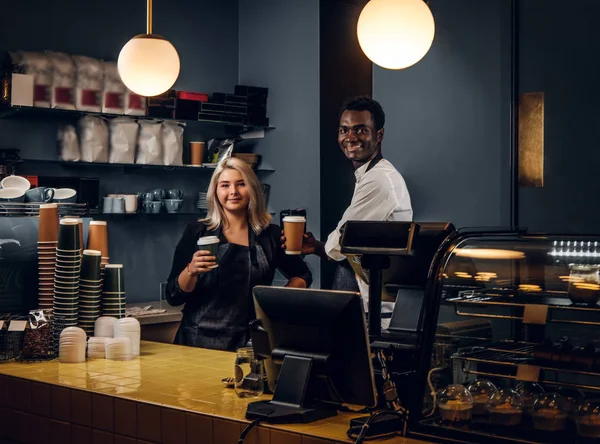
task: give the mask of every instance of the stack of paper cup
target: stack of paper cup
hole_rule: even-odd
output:
[[[101,278],[103,277],[105,265],[109,263],[108,241],[107,230],[107,221],[90,221],[89,226],[87,248],[89,249],[101,251]]]
[[[113,338],[114,334],[114,327],[117,321],[116,317],[102,316],[96,319],[95,323],[94,332],[94,336],[96,337]]]
[[[126,305],[125,296],[123,264],[106,264],[103,286],[103,290],[101,306],[101,312],[103,316],[110,316],[118,318],[124,318]]]
[[[59,352],[59,361],[63,363],[76,363],[85,362],[86,356],[86,335],[84,331],[77,327],[67,327],[60,333]]]
[[[111,360],[131,360],[133,356],[131,340],[127,337],[117,337],[119,338],[106,339],[105,351],[105,355],[106,359]]]
[[[44,309],[49,309],[53,308],[54,298],[54,276],[56,265],[56,254],[59,226],[59,221],[58,208],[57,204],[41,204],[40,209],[38,236],[39,297],[39,308]]]
[[[100,314],[101,290],[102,286],[100,278],[100,272],[101,252],[97,250],[84,250],[82,260],[82,265],[79,283],[79,302],[78,325],[85,330],[89,336],[93,335],[95,323]]]
[[[77,219],[62,219],[60,223],[57,250],[57,255],[55,276],[54,283],[54,312],[55,316],[63,320],[63,326],[76,326],[78,314],[78,300],[81,259],[79,248],[80,242]]]
[[[64,218],[69,218],[74,219],[78,221],[79,232],[80,240],[81,238],[80,250],[80,254],[82,254],[84,249],[83,225],[83,222],[81,218],[77,216],[64,216]]]
[[[133,357],[136,357],[140,355],[140,325],[138,320],[131,317],[126,317],[118,320],[114,327],[114,337],[127,337],[131,340]]]
[[[88,340],[87,351],[87,355],[89,359],[105,359],[105,347],[107,338],[101,337],[90,337]]]

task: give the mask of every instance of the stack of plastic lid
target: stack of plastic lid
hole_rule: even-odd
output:
[[[127,337],[131,340],[133,357],[139,356],[140,352],[140,325],[137,319],[130,317],[118,319],[114,327],[114,338],[123,337]]]
[[[113,338],[114,334],[114,327],[117,321],[117,319],[113,317],[105,316],[101,316],[96,319],[94,329],[94,336],[96,337]]]
[[[86,335],[84,331],[77,327],[67,327],[60,333],[59,352],[59,361],[63,363],[78,363],[85,362],[86,356]]]
[[[106,359],[111,360],[121,360],[119,361],[131,360],[133,357],[133,353],[131,341],[128,337],[119,337],[117,338],[107,338],[105,348],[105,355]]]
[[[105,347],[107,338],[101,337],[89,337],[87,345],[87,354],[89,359],[105,359]]]

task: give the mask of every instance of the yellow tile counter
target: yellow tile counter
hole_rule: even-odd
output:
[[[234,391],[223,387],[221,379],[232,374],[234,353],[192,348],[142,341],[140,359],[124,362],[101,360],[91,360],[81,364],[62,364],[57,361],[28,363],[14,362],[0,363],[0,443],[51,443],[94,444],[175,443],[235,444],[248,421],[243,417],[249,400],[237,398]],[[350,441],[345,434],[351,417],[360,415],[341,413],[335,417],[309,424],[289,425],[261,425],[250,433],[244,442],[250,444],[330,444]],[[398,444],[414,444],[422,442],[401,437],[383,442]]]

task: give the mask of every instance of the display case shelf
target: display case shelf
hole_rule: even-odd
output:
[[[574,427],[563,431],[548,432],[534,429],[530,423],[517,427],[496,426],[483,422],[473,422],[469,425],[455,426],[442,423],[439,416],[422,421],[416,433],[410,435],[416,438],[423,437],[435,438],[436,442],[460,443],[483,442],[491,444],[511,442],[522,444],[581,444],[594,442],[583,440],[577,437]],[[440,438],[440,434],[446,438]]]
[[[534,344],[508,342],[497,344],[487,347],[475,347],[470,351],[459,353],[452,356],[453,360],[476,364],[476,369],[469,366],[463,368],[464,373],[478,376],[495,377],[515,379],[520,366],[527,366],[534,367],[540,370],[539,382],[545,384],[577,387],[586,390],[600,391],[600,385],[576,384],[557,381],[557,375],[578,375],[596,378],[600,378],[600,372],[594,371],[577,364],[565,365],[550,365],[546,362],[534,358]],[[551,373],[552,377],[548,377],[547,373]],[[483,365],[484,369],[479,367]]]
[[[498,314],[498,307],[508,307],[525,310],[528,305],[548,305],[548,322],[557,323],[600,326],[600,322],[593,319],[587,320],[583,319],[577,320],[559,318],[560,312],[576,312],[581,315],[590,315],[595,318],[600,311],[600,305],[579,305],[573,304],[565,292],[516,292],[476,291],[461,291],[458,297],[448,298],[444,302],[454,304],[456,314],[460,316],[516,320],[523,321],[523,315],[506,315]],[[485,313],[464,311],[461,307],[471,307],[488,308],[491,310]]]

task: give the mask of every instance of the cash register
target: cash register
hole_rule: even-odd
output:
[[[272,422],[309,422],[335,414],[335,409],[343,403],[374,406],[377,393],[377,406],[410,412],[412,401],[423,396],[414,392],[417,356],[422,345],[420,337],[423,297],[427,288],[432,261],[441,244],[456,230],[451,223],[384,222],[376,221],[348,221],[344,227],[340,243],[342,254],[346,255],[355,272],[369,284],[368,329],[358,293],[266,287],[255,287],[253,292],[257,318],[251,325],[252,342],[256,355],[266,359],[267,375],[274,392],[273,401],[250,403],[246,416],[250,419],[259,419]],[[406,307],[405,300],[410,300],[411,311],[395,311],[389,329],[381,330],[381,310],[382,294],[398,293],[397,306]],[[403,319],[417,319],[410,328],[401,327]],[[387,428],[399,428],[396,417]]]

